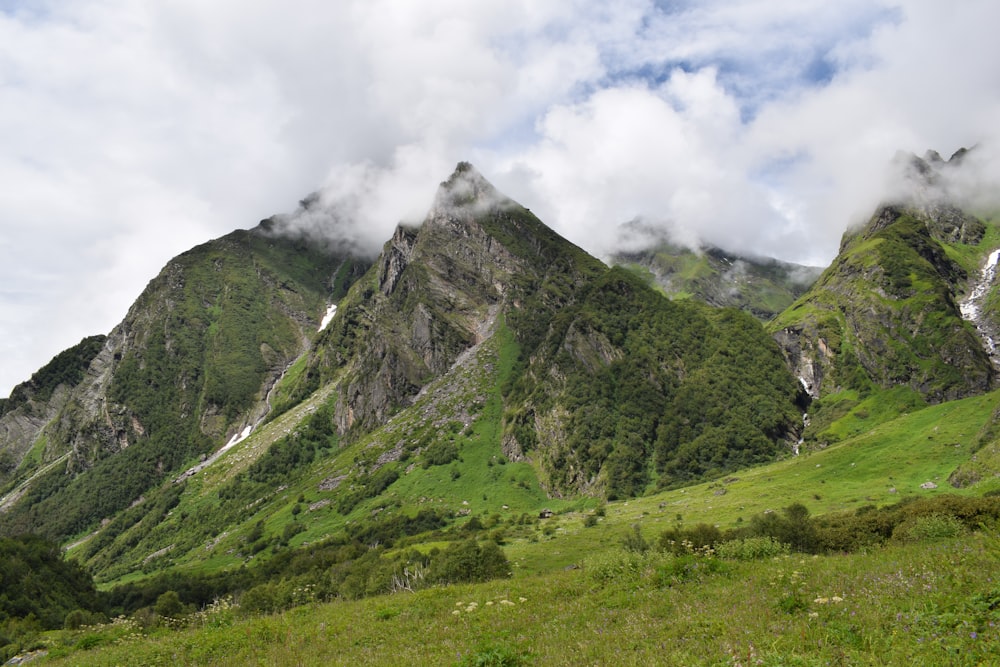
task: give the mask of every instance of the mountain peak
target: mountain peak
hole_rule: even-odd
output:
[[[436,194],[433,207],[434,211],[458,209],[471,207],[478,212],[498,207],[506,207],[513,203],[510,199],[503,195],[469,162],[462,161],[458,163],[455,170],[447,180],[442,182]]]

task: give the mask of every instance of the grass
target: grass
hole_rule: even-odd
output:
[[[123,623],[50,634],[50,664],[97,665],[259,664],[278,665],[452,665],[475,664],[551,665],[611,664],[764,665],[876,664],[987,665],[1000,649],[1000,612],[990,606],[1000,598],[1000,547],[996,533],[982,533],[962,538],[888,547],[861,555],[809,557],[796,554],[758,562],[714,560],[715,566],[686,568],[695,557],[648,556],[641,560],[643,567],[605,578],[607,559],[630,558],[618,550],[583,562],[583,568],[475,585],[441,587],[350,602],[305,605],[277,615],[247,618],[231,607],[194,616],[184,630],[143,629]]]

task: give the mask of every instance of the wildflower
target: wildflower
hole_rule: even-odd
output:
[[[975,639],[977,639],[978,635],[977,632],[973,631],[971,632],[970,633],[970,638]]]
[[[817,597],[814,601],[815,603],[820,604],[826,604],[830,601],[829,598],[823,597]]]
[[[491,606],[495,603],[491,600],[486,602],[486,606]]]
[[[456,609],[451,613],[454,615],[460,615],[461,613],[462,612],[458,609]]]
[[[829,599],[834,603],[837,604],[843,602],[843,598],[839,596],[834,596]]]
[[[500,601],[501,606],[502,605],[511,606],[515,606],[515,603],[510,601],[506,599],[504,599]]]
[[[519,597],[519,601],[522,603],[527,602],[527,598],[523,597]]]
[[[809,618],[818,618],[819,615],[818,612],[811,612],[808,614]]]

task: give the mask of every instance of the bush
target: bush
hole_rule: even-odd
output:
[[[500,547],[494,542],[486,542],[480,545],[472,538],[459,543],[454,543],[431,559],[429,580],[440,583],[472,583],[510,576],[510,564]]]
[[[912,542],[929,541],[956,537],[966,532],[965,526],[955,516],[940,514],[934,514],[927,516],[915,517],[897,525],[892,534],[893,541]]]
[[[461,667],[517,667],[526,663],[527,656],[519,650],[503,645],[487,645],[477,647],[474,651],[464,655],[458,664]]]
[[[623,548],[618,549],[596,555],[585,561],[584,567],[588,575],[596,582],[602,584],[613,583],[637,583],[645,576],[652,574],[658,566],[662,565],[672,558],[668,555],[654,551],[640,551]]]
[[[677,555],[696,552],[703,552],[712,548],[722,540],[722,534],[715,526],[703,523],[699,523],[693,527],[686,529],[678,527],[664,531],[659,537],[658,546],[662,551],[668,551]]]
[[[459,454],[457,446],[453,442],[443,441],[439,441],[430,445],[424,452],[423,466],[425,469],[433,466],[444,465],[459,459]]]
[[[717,545],[715,552],[717,556],[724,559],[748,561],[753,560],[759,560],[789,554],[791,549],[788,544],[782,543],[769,536],[751,537],[726,541]]]
[[[639,553],[643,553],[649,549],[649,544],[642,535],[638,524],[632,525],[632,532],[626,534],[622,541],[622,545],[627,551],[631,551]]]

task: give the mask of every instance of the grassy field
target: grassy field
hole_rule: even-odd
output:
[[[630,665],[670,664],[685,665],[992,665],[1000,651],[1000,544],[995,533],[979,533],[955,539],[881,548],[865,554],[814,557],[795,554],[754,562],[732,561],[713,557],[640,555],[616,549],[582,559],[582,568],[530,575],[473,586],[449,586],[356,601],[305,605],[274,616],[244,618],[236,608],[223,604],[189,618],[182,629],[163,627],[142,630],[133,620],[52,635],[47,663],[81,665]]]
[[[511,564],[511,578],[482,584],[441,586],[354,601],[315,602],[309,590],[300,591],[300,606],[273,616],[251,616],[230,599],[177,621],[119,619],[106,625],[46,634],[47,663],[80,665],[237,664],[506,665],[662,664],[707,665],[993,665],[1000,654],[1000,538],[995,530],[912,543],[897,541],[861,553],[815,556],[791,553],[749,562],[713,556],[628,552],[621,545],[635,530],[652,544],[664,530],[706,522],[724,530],[740,527],[762,513],[802,502],[814,516],[948,494],[978,496],[1000,488],[1000,478],[989,475],[966,489],[951,488],[947,479],[959,465],[992,455],[992,442],[974,453],[1000,399],[1000,392],[921,409],[878,424],[881,415],[852,412],[843,433],[857,433],[860,421],[872,421],[869,430],[827,447],[695,486],[616,503],[550,501],[516,482],[531,473],[528,464],[488,464],[497,434],[485,432],[496,408],[487,391],[481,414],[457,434],[463,459],[444,466],[416,467],[391,489],[401,497],[435,499],[453,509],[469,507],[471,515],[505,528],[504,551]],[[552,518],[515,526],[516,515],[548,504],[556,512]],[[205,571],[232,563],[222,552],[195,565]],[[327,529],[317,514],[307,536]],[[446,542],[417,544],[422,551],[446,547]],[[195,484],[214,485],[211,472]]]

